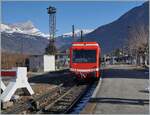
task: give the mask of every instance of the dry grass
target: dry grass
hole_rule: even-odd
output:
[[[27,60],[29,56],[27,55],[14,53],[10,53],[2,52],[1,55],[1,68],[3,69],[15,67],[20,66],[26,66],[26,58]]]

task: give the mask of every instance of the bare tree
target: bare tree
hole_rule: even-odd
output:
[[[145,56],[145,52],[149,52],[147,51],[148,49],[148,37],[149,35],[148,26],[140,25],[135,25],[131,27],[132,26],[130,26],[128,34],[129,34],[128,39],[128,47],[130,52],[132,56],[134,56],[137,62],[141,64],[142,63],[141,60],[143,60],[144,62]]]

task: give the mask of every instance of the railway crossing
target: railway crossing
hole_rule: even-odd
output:
[[[30,95],[33,95],[34,93],[34,92],[31,87],[29,83],[28,84],[27,72],[27,68],[25,67],[16,67],[18,68],[14,68],[10,70],[3,70],[1,71],[1,75],[5,77],[8,76],[14,77],[13,78],[8,85],[9,86],[5,86],[5,85],[1,79],[1,87],[3,91],[2,95],[1,93],[1,98],[2,102],[5,102],[10,101],[11,98],[17,89],[23,88],[25,92],[26,93]]]

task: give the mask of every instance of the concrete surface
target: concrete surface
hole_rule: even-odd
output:
[[[114,65],[116,66],[111,66],[104,69],[103,72],[102,82],[100,87],[95,97],[90,100],[90,101],[85,108],[81,113],[85,113],[102,114],[148,114],[149,112],[149,93],[145,89],[148,87],[149,83],[148,79],[149,77],[148,70],[138,69],[136,67],[132,66]]]

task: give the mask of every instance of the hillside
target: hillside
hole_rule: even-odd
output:
[[[40,36],[35,36],[26,34],[18,33],[6,33],[2,32],[1,35],[1,44],[2,42],[1,47],[3,52],[17,53],[32,54],[34,55],[39,54],[39,55],[44,53],[46,45],[48,44],[48,39],[45,38]]]
[[[86,41],[98,41],[101,46],[103,54],[111,52],[113,49],[120,48],[124,46],[128,40],[128,38],[131,39],[133,39],[132,38],[129,33],[133,31],[131,30],[136,28],[137,30],[141,27],[144,27],[144,31],[148,31],[149,21],[149,3],[147,2],[142,5],[134,8],[129,11],[120,17],[120,18],[113,22],[103,26],[99,27],[92,32],[86,35],[85,38]],[[136,34],[138,31],[135,31],[135,35]],[[148,36],[147,34],[146,36]],[[144,38],[143,39],[144,41]]]
[[[2,51],[6,52],[15,53],[21,53],[35,55],[40,55],[44,53],[45,51],[45,49],[48,44],[49,43],[48,38],[49,35],[43,33],[38,29],[35,27],[31,21],[27,21],[27,22],[12,24],[1,24],[1,33]],[[63,46],[65,46],[69,47],[68,44],[70,45],[73,41],[72,36],[72,32],[67,32],[69,33],[65,33],[62,35],[57,37],[55,42],[57,49],[59,49],[62,51],[67,50],[61,47]],[[76,39],[78,39],[80,35],[80,29],[78,29],[75,31]],[[84,35],[92,31],[90,30],[84,29]]]
[[[143,27],[144,34],[147,34],[144,36],[148,36],[149,26],[149,4],[150,3],[146,2],[142,5],[134,8],[130,10],[115,21],[111,23],[101,26],[94,30],[85,30],[84,40],[87,41],[98,41],[101,46],[102,52],[103,54],[108,53],[117,48],[121,48],[122,47],[127,43],[128,39],[133,39],[134,34],[133,33],[141,32],[140,28]],[[31,21],[28,21],[24,23],[8,24],[1,24],[1,47],[2,51],[7,52],[18,53],[33,54],[31,55],[39,54],[39,55],[44,53],[45,52],[45,48],[49,42],[47,38],[49,36],[43,33],[33,25]],[[61,35],[63,36],[58,36],[56,39],[56,46],[59,50],[63,51],[70,47],[73,40],[71,36],[71,32]],[[81,31],[77,31],[77,35],[76,40],[79,40],[80,37],[79,32]],[[138,41],[142,42],[140,41],[146,41],[144,40],[146,39],[141,37],[141,40]],[[135,30],[135,28],[139,31],[133,31],[131,30]],[[131,35],[130,33],[132,33],[132,37]]]

